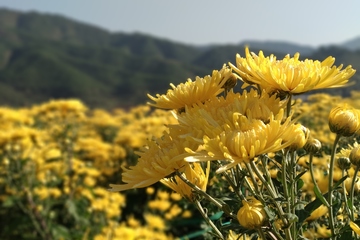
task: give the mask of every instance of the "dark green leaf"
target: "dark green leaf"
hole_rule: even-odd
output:
[[[329,206],[329,204],[325,198],[323,196],[319,189],[318,189],[315,185],[313,189],[316,196],[322,203],[323,204],[326,206]]]

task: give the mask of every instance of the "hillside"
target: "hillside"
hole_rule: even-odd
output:
[[[111,33],[100,28],[71,20],[61,16],[41,14],[35,12],[23,13],[5,9],[0,9],[0,99],[1,105],[19,106],[27,106],[54,98],[79,98],[92,107],[112,108],[119,107],[128,107],[147,102],[146,93],[164,93],[168,88],[170,83],[176,84],[184,81],[188,78],[210,74],[213,69],[218,69],[228,61],[235,62],[235,54],[244,52],[244,42],[237,45],[222,45],[204,47],[187,45],[166,40],[142,34]],[[307,57],[321,60],[330,55],[336,57],[336,64],[352,64],[356,69],[360,69],[360,50],[347,50],[340,46],[333,46],[316,49],[289,43],[273,42],[258,42],[254,41],[245,43],[250,45],[252,51],[256,52],[261,48],[266,54],[275,53],[280,59],[285,55],[284,51],[291,52],[300,51],[302,58]],[[348,95],[350,89],[341,89],[334,92]],[[351,89],[360,89],[360,84],[355,84]],[[359,72],[354,78],[360,81]]]

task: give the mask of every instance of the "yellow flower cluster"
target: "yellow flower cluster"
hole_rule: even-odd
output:
[[[230,63],[219,70],[214,70],[211,76],[197,77],[195,81],[189,80],[176,86],[172,84],[166,94],[153,96],[148,95],[153,102],[148,105],[158,108],[171,110],[175,120],[165,128],[161,135],[154,135],[138,153],[140,158],[134,166],[124,167],[120,184],[110,184],[111,191],[122,191],[137,188],[145,188],[160,181],[196,206],[217,237],[224,239],[223,234],[208,217],[200,202],[203,198],[214,204],[230,218],[238,221],[243,228],[255,230],[260,238],[295,239],[298,234],[317,236],[327,236],[336,234],[332,205],[332,193],[338,190],[334,188],[334,182],[342,180],[342,193],[353,192],[356,181],[347,182],[345,174],[356,180],[360,164],[357,146],[347,156],[351,165],[359,167],[352,174],[339,165],[334,167],[336,145],[341,137],[349,137],[360,131],[360,112],[346,104],[338,105],[340,98],[321,94],[310,97],[308,102],[304,102],[300,99],[294,99],[296,95],[319,89],[344,87],[356,71],[350,66],[334,66],[335,58],[329,57],[322,61],[306,59],[300,61],[300,54],[287,55],[279,61],[274,55],[265,56],[261,50],[258,55],[245,48],[245,57],[236,54],[236,65]],[[225,188],[242,201],[242,206],[235,218],[234,209],[225,202],[217,200]],[[301,228],[315,219],[324,224],[322,220],[328,212],[331,231],[312,231],[312,226],[306,231]],[[320,194],[327,194],[329,199],[321,198],[323,206],[310,209],[313,205],[301,208],[302,202],[319,201]],[[342,213],[353,221],[355,217],[353,209],[345,208]],[[244,81],[243,88],[250,87],[240,93],[234,90],[237,81]],[[211,192],[220,195],[215,197],[208,193],[210,183],[221,187]],[[304,211],[301,217],[296,216],[296,211]],[[229,184],[225,187],[221,186],[220,182]],[[327,152],[323,153],[323,147],[327,148]],[[163,204],[164,210],[170,207]],[[331,144],[335,145],[330,153]],[[271,204],[265,207],[263,203]],[[212,181],[208,180],[212,174]],[[227,232],[229,236],[234,234]]]
[[[246,48],[244,57],[236,55],[236,66],[230,63],[206,76],[187,81],[176,86],[172,84],[166,94],[148,97],[154,102],[148,104],[159,109],[153,110],[148,106],[139,106],[127,111],[120,109],[109,112],[103,109],[90,110],[79,100],[56,100],[26,109],[0,108],[0,203],[16,216],[26,215],[33,225],[32,233],[41,238],[67,239],[71,236],[80,236],[84,239],[173,239],[172,233],[184,234],[172,225],[180,219],[203,217],[198,227],[205,222],[210,225],[215,235],[221,239],[253,238],[294,239],[298,236],[309,238],[325,238],[344,232],[359,235],[358,214],[349,202],[359,207],[354,194],[359,192],[360,149],[354,134],[360,133],[360,103],[357,92],[348,99],[322,94],[313,95],[306,101],[295,99],[296,95],[317,89],[343,87],[355,72],[350,65],[345,68],[333,66],[335,59],[331,56],[322,61],[305,59],[301,61],[298,54],[278,60],[272,55],[266,57],[261,50],[257,56]],[[237,93],[234,88],[240,80],[250,87]],[[21,233],[9,227],[12,236],[19,237]],[[332,205],[342,202],[334,216]],[[199,209],[199,215],[188,209]],[[348,137],[342,142],[337,142],[341,137]],[[203,207],[204,201],[213,205]],[[125,193],[115,192],[134,189]],[[184,199],[192,203],[184,205]],[[168,192],[164,187],[170,188],[173,192]],[[151,186],[159,182],[164,185]]]
[[[127,199],[125,194],[108,192],[107,188],[108,182],[120,173],[122,167],[127,166],[134,155],[134,151],[143,146],[152,136],[161,135],[165,129],[164,124],[171,124],[176,121],[172,114],[161,110],[153,111],[147,106],[140,106],[129,111],[118,109],[111,113],[101,109],[91,111],[79,100],[55,100],[29,108],[23,109],[0,108],[0,204],[8,206],[9,211],[17,212],[12,208],[20,206],[24,214],[42,227],[36,227],[38,236],[54,230],[46,228],[54,224],[47,221],[56,221],[60,218],[77,222],[68,224],[69,231],[78,231],[80,235],[96,236],[99,240],[111,228],[115,235],[121,239],[132,239],[119,234],[124,230],[130,233],[135,237],[146,237],[150,239],[155,233],[165,239],[170,239],[165,233],[165,225],[164,214],[151,215],[152,210],[151,206],[147,206],[148,212],[141,217],[147,221],[137,220],[143,231],[135,230],[133,224],[120,224],[116,227],[111,227],[112,222],[121,219],[125,221],[122,210],[126,207]],[[174,200],[169,200],[168,217],[179,216],[183,211],[178,205],[169,203]],[[53,237],[67,239],[66,234]],[[88,230],[90,225],[98,225]],[[22,212],[19,216],[24,217]]]

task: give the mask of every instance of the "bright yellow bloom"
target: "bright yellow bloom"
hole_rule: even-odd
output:
[[[359,131],[360,127],[360,114],[359,110],[357,110],[351,107],[346,104],[333,108],[330,112],[329,117],[329,126],[331,131],[342,136],[346,136],[347,137],[352,135]]]
[[[200,164],[198,163],[190,164],[186,165],[184,171],[183,176],[192,183],[200,188],[201,190],[206,191],[207,184],[210,171],[210,164],[208,161],[206,172],[205,174]],[[174,176],[176,177],[162,179],[161,182],[168,187],[172,189],[176,192],[181,194],[184,197],[190,201],[193,201],[193,189],[187,184],[177,176]]]
[[[234,118],[238,124],[238,129],[232,129],[227,124],[227,128],[217,136],[211,138],[205,135],[204,138],[203,150],[198,152],[187,150],[194,155],[186,158],[186,160],[191,162],[200,161],[218,160],[225,159],[231,161],[231,163],[218,170],[218,172],[226,170],[242,162],[247,162],[251,161],[257,156],[265,153],[278,151],[291,145],[297,142],[304,142],[305,135],[301,125],[291,123],[289,118],[284,122],[282,121],[283,117],[282,113],[274,117],[270,118],[270,122],[267,124],[259,120],[249,120],[243,116],[235,116],[239,119]]]
[[[245,59],[238,54],[236,56],[236,66],[229,64],[234,71],[238,74],[248,83],[260,85],[263,89],[271,89],[292,94],[299,94],[307,92],[311,90],[327,88],[332,88],[341,87],[345,85],[350,77],[354,75],[355,71],[350,65],[341,71],[343,66],[341,64],[339,67],[333,66],[335,60],[336,59],[330,56],[321,62],[317,60],[315,61],[307,59],[303,61],[299,60],[300,54],[296,53],[291,59],[288,54],[281,60],[276,60],[276,56],[272,55],[265,57],[261,50],[257,56],[255,53],[250,53],[249,49],[246,46],[245,53]]]
[[[267,122],[272,115],[277,115],[281,110],[284,104],[274,95],[270,96],[264,91],[260,95],[256,90],[252,89],[249,92],[245,91],[241,94],[239,93],[229,92],[226,97],[212,98],[206,102],[195,105],[191,108],[186,109],[185,113],[178,115],[177,117],[180,124],[186,126],[186,128],[194,126],[198,129],[206,129],[210,128],[214,135],[218,134],[214,132],[214,128],[225,125],[230,125],[233,127],[239,123],[234,123],[234,118],[238,118],[239,115],[243,115],[250,119],[258,119]]]
[[[239,220],[240,225],[248,229],[253,229],[261,227],[266,219],[266,214],[263,206],[261,202],[253,197],[250,197],[250,198],[246,200],[242,200],[243,205],[239,210],[237,214],[238,222]]]
[[[190,106],[196,103],[203,102],[207,100],[212,97],[216,96],[225,90],[222,87],[226,82],[233,75],[231,70],[224,65],[222,69],[218,71],[216,70],[212,71],[212,76],[205,76],[204,78],[196,77],[196,80],[194,82],[189,78],[186,83],[182,83],[177,86],[170,84],[173,89],[168,90],[165,95],[156,94],[155,98],[148,93],[148,97],[156,103],[147,103],[150,105],[158,108],[169,109],[181,109],[186,106]]]
[[[360,227],[355,223],[351,221],[350,222],[350,226],[353,231],[358,235],[360,236]]]
[[[137,164],[128,169],[124,168],[124,172],[122,174],[122,181],[126,184],[110,184],[111,191],[121,191],[133,188],[141,188],[149,186],[157,182],[173,173],[177,170],[183,169],[187,163],[183,159],[190,154],[184,151],[185,146],[186,147],[194,148],[194,145],[186,141],[175,139],[166,134],[163,137],[152,141],[148,141],[148,147],[142,149],[144,150],[138,153],[140,157]]]
[[[283,111],[282,104],[279,99],[274,96],[270,96],[264,92],[260,96],[256,90],[252,90],[249,92],[244,91],[244,94],[235,93],[231,91],[227,94],[226,98],[222,97],[217,98],[215,97],[205,102],[194,105],[190,108],[186,108],[185,112],[177,115],[177,117],[179,124],[169,126],[170,134],[174,133],[181,138],[201,144],[204,143],[204,135],[211,139],[218,137],[223,131],[241,131],[241,132],[250,130],[259,124],[264,126],[265,122],[269,122],[269,119],[275,115],[279,118],[283,118]]]

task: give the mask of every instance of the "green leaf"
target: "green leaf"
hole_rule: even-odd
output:
[[[315,199],[315,200],[307,204],[304,209],[303,209],[296,211],[299,218],[298,227],[301,227],[302,223],[310,216],[312,212],[323,204],[321,200],[318,198]],[[321,196],[324,197],[322,198],[326,199],[328,195],[328,193],[325,194]]]
[[[315,185],[313,189],[316,196],[322,203],[323,204],[328,207],[329,207],[329,204],[320,191]]]
[[[298,189],[301,189],[303,187],[304,183],[304,181],[302,179],[298,179],[297,181],[297,185]]]
[[[13,198],[11,197],[7,197],[3,203],[2,206],[6,208],[10,208],[15,205],[15,202]]]
[[[301,177],[308,171],[304,171],[300,173],[295,177],[295,181],[301,180]]]
[[[347,175],[343,177],[338,181],[336,182],[332,188],[332,190],[334,190],[340,186],[340,183],[341,185],[343,181],[344,182],[348,177],[348,175]]]
[[[51,232],[54,237],[54,239],[71,239],[70,233],[68,229],[65,227],[61,225],[53,225],[51,229]]]
[[[220,211],[216,213],[209,218],[212,220],[217,220],[222,216],[224,212],[222,211]]]
[[[66,202],[66,204],[69,214],[78,222],[84,225],[88,225],[89,223],[88,219],[85,218],[81,216],[79,216],[77,209],[78,211],[78,209],[76,205],[75,201],[68,199]]]

